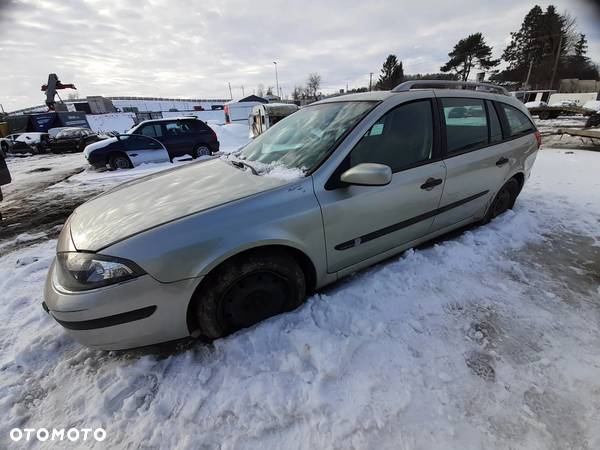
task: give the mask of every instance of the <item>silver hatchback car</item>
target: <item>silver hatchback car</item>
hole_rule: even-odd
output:
[[[313,103],[279,122],[233,155],[194,163],[126,183],[78,207],[67,221],[59,238],[56,258],[50,269],[45,288],[44,309],[79,342],[100,349],[126,349],[192,336],[215,339],[301,305],[308,293],[363,268],[459,227],[478,221],[485,222],[512,207],[531,171],[541,140],[526,107],[500,87],[478,84],[419,81],[405,83],[390,91],[341,96]],[[264,169],[276,167],[297,171],[298,178],[272,177]]]

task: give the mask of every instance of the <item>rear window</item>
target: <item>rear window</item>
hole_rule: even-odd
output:
[[[507,104],[501,103],[501,107],[505,113],[508,123],[510,136],[515,136],[527,133],[535,130],[534,126],[530,120],[524,113],[513,107]]]

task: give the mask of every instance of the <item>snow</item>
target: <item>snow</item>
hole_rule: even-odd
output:
[[[85,115],[92,131],[99,133],[105,133],[115,131],[119,133],[124,133],[134,126],[135,122],[135,113],[106,113],[108,114],[90,115]]]
[[[600,100],[592,100],[585,103],[584,102],[583,108],[588,109],[595,111],[600,111]]]
[[[531,102],[526,102],[525,105],[528,108],[535,108],[548,106],[546,102],[540,101],[529,101]]]
[[[0,447],[11,446],[7,436],[12,427],[103,427],[107,432],[106,442],[87,441],[86,448],[274,448],[396,448],[411,449],[600,448],[597,413],[600,402],[600,327],[598,274],[600,270],[600,153],[573,150],[543,149],[538,156],[533,173],[514,209],[485,226],[470,229],[406,253],[348,278],[312,296],[301,308],[209,345],[190,345],[168,352],[137,351],[114,353],[89,350],[76,343],[40,308],[44,280],[57,244],[52,238],[0,256],[0,320],[0,410]],[[84,171],[48,189],[98,189],[164,167],[149,164],[129,171],[102,173]],[[233,125],[215,128],[231,149],[245,137]],[[26,185],[29,174],[19,168],[17,182]],[[36,443],[35,448],[57,448],[51,441]],[[9,165],[24,163],[11,157]]]

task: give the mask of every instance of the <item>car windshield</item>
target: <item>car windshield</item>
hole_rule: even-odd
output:
[[[282,165],[288,168],[308,171],[315,167],[325,157],[336,142],[373,108],[376,102],[354,101],[356,102],[343,102],[327,103],[306,107],[285,118],[249,143],[236,156],[241,160],[254,161],[262,164],[273,165]]]

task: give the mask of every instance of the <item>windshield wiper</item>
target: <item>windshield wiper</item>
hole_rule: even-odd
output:
[[[254,167],[247,163],[237,160],[230,160],[231,163],[235,166],[239,168],[249,168],[254,175],[260,175],[259,173]]]

